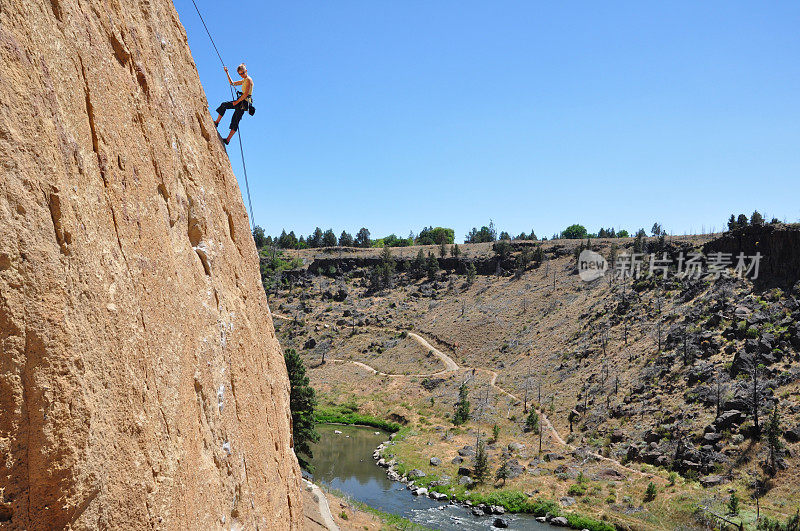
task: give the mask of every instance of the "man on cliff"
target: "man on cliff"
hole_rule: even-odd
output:
[[[242,79],[234,82],[229,75],[228,68],[224,67],[229,83],[234,86],[241,86],[241,90],[237,91],[238,99],[224,102],[217,108],[218,116],[215,122],[215,127],[219,124],[226,110],[233,109],[234,113],[230,125],[230,132],[228,137],[222,141],[227,145],[238,129],[239,122],[246,111],[251,110],[251,116],[253,113],[251,109],[252,103],[253,80],[248,76],[246,67],[244,62],[237,67],[237,71]]]

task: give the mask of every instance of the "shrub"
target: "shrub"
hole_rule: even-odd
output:
[[[655,484],[652,482],[650,482],[646,490],[644,500],[647,501],[651,501],[655,499],[657,492]]]
[[[568,494],[574,496],[581,496],[585,494],[587,488],[584,484],[578,483],[570,486],[568,490]]]
[[[729,514],[735,515],[739,515],[739,501],[735,491],[731,495],[727,506]]]
[[[754,327],[749,327],[746,332],[746,337],[752,339],[754,339],[758,337],[758,330]]]

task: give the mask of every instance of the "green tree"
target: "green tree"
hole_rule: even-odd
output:
[[[506,481],[510,474],[509,466],[508,463],[509,459],[508,454],[504,452],[502,455],[502,460],[501,465],[498,469],[496,473],[496,480],[502,480],[504,486]]]
[[[474,468],[473,472],[474,480],[479,484],[484,482],[489,473],[489,469],[488,456],[486,450],[484,441],[479,439],[476,446],[476,454],[474,460]]]
[[[494,424],[492,428],[492,443],[496,443],[497,442],[499,438],[500,428],[497,424]]]
[[[644,230],[645,229],[641,229],[637,232],[633,247],[634,253],[643,253],[645,250],[645,240],[646,234]]]
[[[362,227],[358,232],[355,239],[354,243],[357,247],[366,248],[370,247],[371,243],[370,236],[370,231],[367,229]]]
[[[475,266],[471,261],[467,267],[466,276],[467,285],[472,285],[476,278],[477,274]]]
[[[441,227],[424,227],[417,237],[415,241],[417,245],[433,245],[450,244],[454,243],[455,235],[454,229]]]
[[[290,408],[292,420],[292,430],[295,453],[301,466],[306,470],[310,470],[309,459],[314,458],[309,444],[319,441],[319,435],[315,429],[314,411],[316,404],[315,390],[310,386],[302,360],[297,352],[293,349],[286,349],[284,357],[290,384]]]
[[[728,513],[732,515],[739,515],[739,500],[736,492],[732,492],[727,505]]]
[[[651,229],[651,232],[653,236],[659,236],[662,234],[663,230],[661,224],[657,223],[656,221]]]
[[[644,501],[649,502],[647,501],[651,501],[655,499],[657,494],[657,490],[655,485],[653,482],[649,482],[645,494]]]
[[[411,265],[411,273],[413,277],[417,278],[421,278],[425,274],[426,264],[425,256],[423,250],[419,249],[415,259],[414,260]]]
[[[337,244],[337,239],[332,229],[328,229],[323,233],[322,240],[322,247],[335,247]]]
[[[738,228],[738,226],[735,215],[733,214],[732,213],[727,223],[728,229],[730,231],[732,231]]]
[[[347,232],[343,230],[339,238],[338,245],[342,247],[351,247],[354,245],[354,241],[352,235]]]
[[[501,231],[500,236],[499,234],[499,239],[502,240],[510,241],[511,239],[511,237],[509,233],[505,231]]]
[[[743,228],[748,226],[748,217],[744,214],[740,214],[737,218],[737,224],[738,228]]]
[[[623,229],[622,229],[617,233],[617,237],[620,238],[626,238],[630,237],[630,236],[627,230]]]
[[[470,403],[468,399],[468,389],[465,381],[459,388],[459,398],[455,405],[455,411],[453,417],[453,425],[462,425],[469,419],[470,413]]]
[[[459,247],[458,244],[454,244],[450,249],[450,253],[452,257],[457,258],[460,256],[461,252]]]
[[[512,246],[510,242],[506,240],[501,240],[493,243],[493,250],[498,258],[502,261],[506,260],[510,255],[512,250]]]
[[[294,231],[292,231],[287,234],[284,229],[278,239],[278,247],[285,249],[293,249],[297,248],[298,241],[295,235]]]
[[[447,247],[446,245],[443,241],[440,245],[439,252],[440,258],[444,259],[447,255]]]
[[[750,218],[750,224],[754,226],[759,226],[764,225],[764,219],[762,215],[756,210],[757,211],[754,211]]]
[[[439,270],[439,263],[435,256],[429,251],[428,256],[426,263],[426,269],[428,276],[430,280],[434,280]]]
[[[539,433],[539,416],[537,412],[532,409],[528,415],[525,422],[524,431],[527,432],[531,432],[537,434]]]
[[[568,227],[562,232],[561,237],[567,239],[581,239],[586,238],[588,234],[587,229],[583,225],[577,224],[573,224]]]
[[[257,225],[253,230],[253,236],[256,247],[260,249],[266,246],[267,242],[265,235],[265,232],[263,228]]]
[[[309,248],[318,248],[322,246],[323,232],[320,227],[316,227],[314,232],[306,239],[306,244],[307,242]]]
[[[766,429],[767,440],[769,451],[769,457],[770,473],[775,474],[777,470],[776,466],[777,456],[778,452],[783,448],[780,438],[781,434],[781,423],[779,411],[777,403],[776,403],[770,416]]]
[[[496,231],[493,223],[491,220],[489,226],[482,226],[480,230],[473,228],[467,236],[464,243],[481,243],[492,242],[496,240]]]

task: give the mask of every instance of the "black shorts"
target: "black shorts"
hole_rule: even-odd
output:
[[[239,123],[243,115],[248,109],[249,104],[247,100],[243,100],[237,105],[233,105],[234,101],[227,101],[222,103],[216,110],[219,115],[224,115],[226,110],[233,109],[234,113],[230,125],[230,130],[234,131],[238,130]]]

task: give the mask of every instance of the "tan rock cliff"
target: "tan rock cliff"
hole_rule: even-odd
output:
[[[257,258],[238,184],[216,135],[185,33],[169,0],[0,0],[0,528],[51,529],[113,528],[208,529],[225,528],[298,529],[302,522],[298,466],[291,447],[287,376],[259,278]]]

